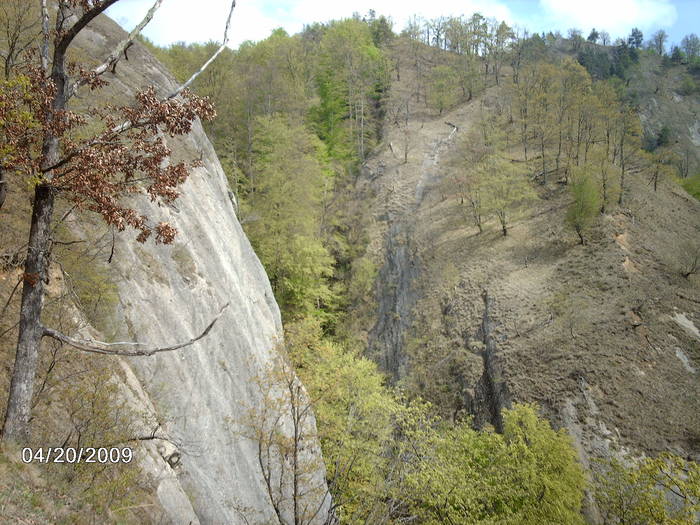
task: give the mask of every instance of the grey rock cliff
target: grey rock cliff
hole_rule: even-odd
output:
[[[261,400],[250,380],[262,374],[271,361],[281,333],[280,315],[267,276],[238,222],[221,165],[200,124],[196,123],[192,134],[171,144],[174,160],[201,159],[201,167],[193,170],[181,190],[181,197],[171,206],[158,206],[143,199],[133,205],[156,221],[168,221],[180,232],[172,246],[136,243],[132,233],[118,234],[109,273],[119,289],[120,303],[114,314],[114,336],[122,340],[134,340],[149,346],[161,346],[189,340],[200,333],[226,303],[231,303],[208,336],[190,347],[150,357],[124,359],[126,388],[135,403],[157,420],[176,450],[168,443],[147,445],[147,454],[141,465],[155,481],[158,498],[173,523],[243,524],[242,508],[251,522],[276,523],[259,466],[255,444],[237,435],[232,428],[245,407],[255,407]],[[129,60],[120,62],[115,75],[109,75],[108,97],[127,100],[138,90],[153,84],[163,96],[175,86],[168,72],[138,44],[129,53]],[[80,49],[95,57],[104,56],[125,33],[111,21],[103,16],[81,35]],[[323,466],[320,461],[315,480],[323,484]]]

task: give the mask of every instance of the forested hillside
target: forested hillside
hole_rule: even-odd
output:
[[[196,88],[216,100],[221,116],[208,130],[226,163],[241,219],[270,276],[285,317],[291,355],[307,387],[321,399],[314,405],[339,515],[349,522],[405,519],[413,515],[426,522],[577,522],[586,489],[588,518],[615,522],[628,511],[640,520],[693,519],[698,487],[683,486],[687,504],[673,510],[655,485],[663,471],[679,482],[681,459],[697,457],[697,342],[676,324],[673,337],[679,348],[656,341],[668,314],[697,316],[698,205],[680,187],[691,187],[698,168],[694,108],[697,103],[697,50],[665,57],[635,41],[600,42],[598,37],[516,34],[507,25],[480,17],[413,21],[399,36],[386,18],[371,15],[310,27],[291,37],[279,29],[270,38],[229,53]],[[149,46],[159,58],[184,78],[208,46],[175,45],[163,50]],[[548,480],[553,456],[527,459],[506,449],[535,439],[540,434],[543,449],[567,459],[566,474]],[[641,425],[635,392],[668,401],[669,414],[651,406]],[[510,466],[481,462],[501,446]],[[650,359],[662,359],[647,383],[639,381]],[[534,468],[525,493],[519,492],[517,476]],[[491,485],[490,474],[512,469],[515,476]],[[595,474],[584,483],[574,452]],[[558,438],[536,414],[548,417],[560,431]],[[631,457],[679,453],[635,463]],[[380,460],[358,462],[364,449]],[[635,496],[621,506],[615,499],[624,492]],[[673,109],[682,121],[667,112],[677,97],[684,103]],[[514,419],[525,432],[519,439],[513,433]],[[658,282],[653,302],[649,304],[650,283]],[[410,443],[413,454],[394,455]],[[672,209],[679,214],[671,226],[667,218]],[[650,93],[650,82],[666,84]],[[473,482],[499,487],[481,490]],[[490,294],[485,312],[482,291]]]
[[[530,34],[479,14],[425,20],[414,16],[405,28],[394,27],[390,18],[373,13],[311,26],[293,36],[278,28],[267,39],[224,50],[194,82],[183,100],[201,101],[204,125],[228,184],[186,187],[182,201],[167,200],[172,181],[155,186],[168,218],[186,234],[169,247],[122,243],[118,228],[104,229],[99,221],[65,227],[54,254],[46,322],[67,323],[63,331],[98,330],[108,345],[147,334],[163,336],[193,319],[206,322],[191,296],[215,310],[232,287],[236,303],[217,326],[229,335],[198,343],[217,352],[140,365],[156,407],[138,414],[118,391],[131,377],[103,355],[83,362],[45,343],[31,444],[58,428],[68,444],[97,439],[121,444],[137,433],[147,443],[169,429],[160,449],[149,449],[188,500],[187,510],[204,524],[228,517],[244,523],[310,524],[315,523],[563,523],[693,524],[700,514],[700,127],[700,45],[695,34],[668,51],[661,31],[645,42],[639,29],[618,42],[598,31]],[[41,471],[41,465],[20,465],[7,448],[0,463],[0,516],[29,516],[36,522],[178,522],[171,514],[140,509],[155,505],[155,483],[132,465],[113,470]],[[13,183],[10,198],[0,197],[3,384],[8,385],[20,306],[15,284],[22,282],[31,191],[42,180],[24,179],[4,161],[0,173]],[[221,47],[217,42],[161,47],[139,36],[125,61],[104,77],[118,85],[145,82],[132,68],[156,58],[181,86]],[[15,148],[16,126],[37,127],[31,77],[9,64],[0,87],[0,131]],[[173,160],[207,168],[192,175],[202,184],[221,173],[201,139],[173,143]],[[176,300],[159,330],[146,328],[127,307],[155,312],[153,296]],[[251,476],[220,488],[208,478],[224,462]],[[269,279],[268,287],[227,213],[229,202]],[[77,49],[75,60],[93,66],[92,37]],[[199,448],[194,435],[200,426],[217,439],[209,449]],[[107,85],[101,103],[117,104],[119,90]],[[284,337],[275,337],[276,303],[281,311]],[[128,174],[154,168],[146,162],[122,167]],[[198,425],[188,424],[187,399],[199,414]],[[165,118],[161,134],[182,129]],[[168,398],[181,401],[182,410],[166,409]],[[71,109],[94,110],[78,97]],[[158,241],[173,233],[158,223]],[[119,399],[120,411],[110,416],[109,402]]]

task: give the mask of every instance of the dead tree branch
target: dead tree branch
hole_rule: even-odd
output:
[[[224,49],[228,43],[229,37],[228,35],[233,12],[236,5],[236,1],[232,0],[230,9],[225,27],[224,35],[222,43],[216,51],[204,64],[200,69],[196,72],[183,84],[174,91],[168,98],[169,99],[173,98],[180,94],[183,90],[188,88],[199,75],[213,62]]]
[[[215,324],[219,319],[230,303],[226,303],[217,314],[200,335],[185,342],[166,347],[146,349],[122,350],[117,347],[132,346],[141,346],[143,343],[131,342],[125,342],[109,343],[98,341],[94,341],[75,339],[55,330],[44,327],[42,336],[51,337],[75,348],[86,352],[107,355],[114,355],[131,357],[134,356],[151,356],[158,353],[173,351],[189,346],[207,336]]]
[[[163,0],[156,0],[143,19],[128,35],[128,36],[117,45],[105,61],[97,67],[92,70],[93,76],[100,76],[105,72],[115,67],[121,56],[132,43],[135,38],[139,35],[144,28],[152,19],[155,13],[161,5]],[[67,93],[67,99],[70,99],[77,91],[80,87],[86,83],[87,78],[80,78],[72,84]]]

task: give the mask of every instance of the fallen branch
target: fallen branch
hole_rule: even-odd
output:
[[[50,337],[55,339],[75,348],[86,352],[107,355],[130,356],[151,356],[158,353],[173,351],[189,346],[207,336],[215,324],[229,305],[231,304],[227,302],[200,335],[186,342],[166,347],[147,349],[121,350],[113,347],[134,346],[142,346],[142,343],[132,342],[125,342],[109,343],[98,341],[92,341],[75,339],[55,330],[44,327],[42,336]]]

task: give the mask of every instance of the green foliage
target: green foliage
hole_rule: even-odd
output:
[[[369,151],[380,138],[381,120],[383,116],[381,102],[388,85],[386,60],[381,50],[376,46],[369,26],[356,18],[330,23],[323,35],[318,51],[318,63],[316,75],[320,103],[312,109],[311,118],[320,137],[327,145],[331,156],[350,164],[363,160]]]
[[[373,41],[375,45],[380,48],[384,47],[390,43],[394,39],[393,26],[393,22],[388,18],[383,15],[376,17],[374,11],[370,11],[370,15],[367,21],[370,27]]]
[[[577,58],[579,63],[585,67],[588,72],[594,79],[601,80],[609,78],[611,74],[612,66],[608,53],[604,51],[599,51],[594,48],[585,48],[579,52]]]
[[[318,320],[307,319],[288,325],[286,333],[290,355],[312,401],[332,492],[343,523],[367,523],[385,516],[387,520],[415,516],[423,523],[581,523],[580,510],[585,479],[566,431],[554,432],[546,421],[538,417],[534,406],[518,406],[504,413],[504,435],[473,430],[468,422],[450,426],[431,416],[431,406],[419,402],[405,403],[384,385],[384,378],[373,362],[348,349],[324,339]]]
[[[554,431],[547,421],[537,417],[535,406],[521,405],[504,412],[504,434],[474,431],[467,422],[441,431],[419,427],[411,433],[418,434],[412,442],[420,459],[417,468],[408,475],[408,485],[420,522],[428,524],[453,523],[467,524],[492,523],[525,524],[556,523],[584,523],[580,513],[586,479],[566,430]]]
[[[11,79],[0,81],[0,166],[10,166],[17,161],[18,151],[11,146],[21,138],[29,139],[32,135],[39,135],[42,131],[31,110],[30,106],[35,98],[30,79],[22,75],[18,75]]]
[[[673,454],[667,453],[655,458],[649,458],[628,464],[613,459],[600,464],[594,478],[594,490],[597,503],[606,523],[625,525],[650,525],[654,524],[675,525],[692,525],[697,523],[697,516],[700,511],[700,464],[687,461]]]
[[[327,282],[333,271],[333,261],[320,236],[319,226],[323,209],[323,194],[330,189],[332,182],[324,146],[317,138],[303,127],[290,123],[282,117],[259,117],[256,122],[256,128],[253,170],[254,189],[243,203],[242,221],[256,251],[266,269],[278,302],[286,318],[309,315],[331,315],[335,298]]]
[[[394,419],[404,409],[388,388],[384,387],[384,378],[375,363],[350,350],[322,338],[322,330],[318,321],[307,319],[286,327],[290,355],[312,401],[325,461],[329,483],[343,523],[365,523],[369,516],[385,506],[387,493],[392,482],[390,471],[391,456],[385,453],[392,446]]]
[[[624,42],[619,42],[615,47],[613,51],[613,58],[612,73],[621,79],[625,79],[628,71],[632,66],[638,62],[639,58],[639,52],[635,46],[630,46]]]
[[[691,195],[700,201],[700,173],[693,176],[682,180],[681,179],[681,184],[684,189]]]
[[[599,191],[588,166],[582,166],[574,169],[571,182],[569,186],[574,201],[570,204],[566,217],[566,221],[576,232],[579,237],[581,244],[585,244],[584,233],[591,225],[598,214],[601,207],[601,200]]]
[[[508,227],[512,220],[521,210],[526,202],[535,198],[536,194],[525,176],[518,172],[511,161],[494,153],[485,158],[477,167],[480,179],[479,185],[483,202],[483,209],[485,213],[492,214],[498,219],[503,235],[507,235]]]
[[[57,255],[67,280],[67,285],[81,311],[93,327],[100,331],[108,338],[114,333],[113,318],[114,309],[119,303],[118,286],[111,280],[108,270],[103,261],[106,256],[92,247],[85,244],[70,245],[65,249],[57,249]]]
[[[430,106],[441,114],[445,109],[449,109],[457,103],[458,99],[459,79],[455,69],[447,65],[440,65],[433,68],[430,73],[428,81],[428,102]]]
[[[683,75],[680,86],[679,91],[682,95],[689,96],[694,94],[700,92],[700,86],[696,80],[692,76],[688,75]]]

